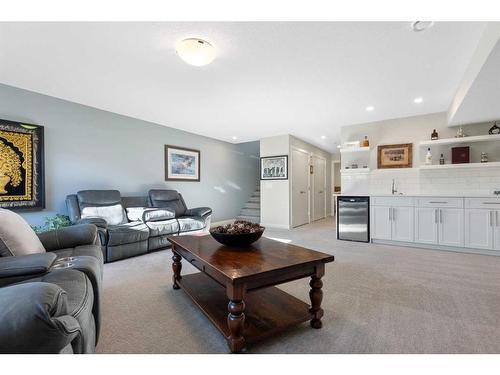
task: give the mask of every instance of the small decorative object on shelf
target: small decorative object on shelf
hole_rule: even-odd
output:
[[[362,147],[369,147],[369,141],[367,136],[365,136],[362,142]]]
[[[489,129],[489,134],[492,135],[496,135],[500,134],[500,127],[497,126],[496,121],[495,121],[493,126]]]
[[[481,163],[487,163],[488,161],[488,154],[485,152],[481,152]]]
[[[452,150],[452,164],[456,164],[469,163],[470,161],[469,154],[470,156],[470,151],[469,146],[465,146],[467,147],[453,147]]]
[[[464,132],[462,127],[460,126],[455,137],[458,138],[462,138],[466,136]]]
[[[444,165],[445,163],[444,155],[442,153],[439,160],[439,164],[441,165]]]
[[[358,164],[353,163],[351,166],[352,169],[357,169],[358,168]]]
[[[425,164],[427,165],[431,165],[432,163],[432,155],[430,149],[431,148],[428,148],[427,153],[425,159]]]
[[[431,135],[431,140],[438,140],[438,131],[437,133],[436,129],[434,129]]]

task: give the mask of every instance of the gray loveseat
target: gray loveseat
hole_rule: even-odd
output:
[[[110,262],[146,253],[155,250],[171,246],[166,238],[170,235],[179,235],[207,231],[210,226],[212,210],[207,207],[188,209],[181,194],[174,190],[166,190],[158,189],[149,191],[147,196],[122,197],[118,190],[88,190],[80,191],[76,194],[67,196],[66,203],[72,224],[90,223],[98,226],[104,260]]]
[[[39,239],[47,252],[27,255],[12,255],[4,242],[0,240],[0,353],[94,353],[99,334],[101,317],[100,308],[103,260],[96,227],[92,225],[79,225],[40,234]]]

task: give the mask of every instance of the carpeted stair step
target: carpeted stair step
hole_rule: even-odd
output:
[[[249,202],[251,201],[247,202],[243,208],[244,209],[259,209],[260,211],[260,202]]]
[[[255,223],[260,223],[260,217],[251,216],[247,216],[242,215],[238,216],[237,216],[235,220],[240,220],[247,221]]]
[[[259,209],[251,208],[244,208],[240,210],[240,215],[247,216],[260,217],[260,207]]]

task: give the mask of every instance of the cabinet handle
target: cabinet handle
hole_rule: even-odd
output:
[[[433,204],[446,204],[449,202],[445,201],[431,201],[428,203]]]
[[[394,222],[396,220],[395,215],[395,208],[392,208],[392,218]]]
[[[496,226],[500,226],[499,223],[499,214],[497,210],[496,212]]]
[[[500,205],[500,202],[481,202],[484,204],[488,205],[493,204]]]
[[[493,227],[494,225],[493,215],[494,211],[490,211],[490,218],[489,216],[490,222],[490,226]]]
[[[435,218],[435,222],[437,225],[438,221],[438,210],[436,209],[434,210],[435,216],[434,214]]]
[[[442,211],[443,210],[439,209],[439,222],[442,223],[443,223],[442,215]]]
[[[389,221],[392,221],[392,208],[389,208]]]

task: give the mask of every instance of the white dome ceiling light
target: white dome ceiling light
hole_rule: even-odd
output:
[[[176,53],[180,56],[182,60],[191,65],[198,66],[202,66],[210,64],[214,60],[216,56],[216,51],[213,45],[206,41],[198,38],[189,38],[177,42],[176,47]]]
[[[420,32],[428,29],[433,26],[434,22],[432,21],[416,21],[412,23],[412,30],[415,32]]]

